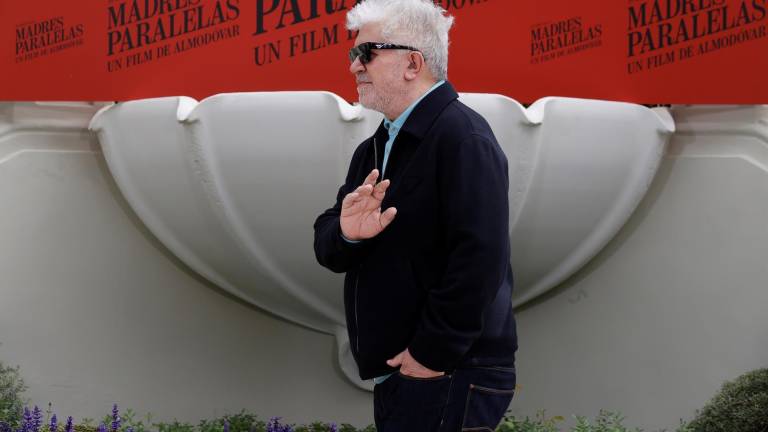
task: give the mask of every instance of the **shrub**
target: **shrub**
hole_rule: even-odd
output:
[[[80,425],[75,426],[74,432],[123,432],[375,432],[375,427],[370,425],[363,429],[358,429],[351,425],[345,424],[338,425],[333,423],[314,422],[308,425],[282,424],[279,417],[273,417],[267,422],[260,420],[256,414],[249,413],[244,410],[236,414],[228,414],[218,418],[201,420],[198,425],[175,420],[171,422],[151,422],[151,416],[147,415],[144,419],[137,419],[135,412],[130,409],[121,414],[117,411],[117,405],[112,408],[112,413],[107,415],[99,422],[99,426],[95,426],[93,419],[83,419]]]
[[[691,430],[695,432],[763,432],[768,431],[768,368],[749,372],[738,377],[733,381],[725,383],[717,394],[699,411],[690,425]]]
[[[539,411],[534,419],[526,418],[521,420],[514,417],[505,416],[495,432],[560,432],[564,431],[558,427],[558,423],[563,422],[565,419],[561,416],[547,417],[544,411]],[[570,428],[570,432],[642,432],[642,429],[636,428],[631,429],[623,425],[624,417],[620,414],[605,410],[601,410],[596,418],[591,421],[587,417],[581,416],[574,416],[576,424]],[[692,432],[688,427],[687,423],[681,421],[680,425],[674,432]]]
[[[504,419],[497,429],[497,432],[560,432],[561,430],[557,424],[565,419],[561,416],[547,417],[544,411],[539,411],[534,419],[527,418],[520,420],[513,417],[504,417]],[[624,417],[617,413],[601,410],[598,416],[592,421],[583,416],[575,416],[576,421],[576,425],[571,428],[571,432],[640,432],[640,429],[629,429],[623,425]]]
[[[541,409],[533,420],[526,416],[524,419],[518,419],[513,416],[505,416],[495,431],[502,432],[559,432],[560,430],[557,426],[557,422],[561,422],[565,419],[561,416],[547,417],[545,411]]]
[[[21,395],[27,388],[23,380],[20,376],[18,366],[14,367],[7,366],[0,361],[0,423],[4,423],[11,427],[15,427],[19,425],[23,412],[23,408],[27,402],[23,399]]]

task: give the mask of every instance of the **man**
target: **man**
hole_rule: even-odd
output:
[[[319,263],[335,272],[345,272],[344,300],[351,348],[361,379],[374,379],[374,416],[378,432],[495,430],[512,398],[515,384],[514,355],[517,347],[515,323],[511,308],[512,275],[509,258],[507,161],[485,119],[458,101],[457,94],[447,79],[448,32],[454,19],[429,0],[363,0],[347,14],[347,28],[360,31],[350,54],[350,71],[355,77],[361,105],[384,113],[385,119],[373,135],[358,146],[352,158],[345,183],[339,189],[335,205],[319,216],[315,223],[315,251]]]

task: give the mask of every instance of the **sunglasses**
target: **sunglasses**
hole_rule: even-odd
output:
[[[350,62],[354,62],[358,57],[363,65],[371,62],[372,49],[388,49],[392,50],[397,49],[403,49],[412,51],[421,52],[417,49],[409,46],[386,43],[371,42],[367,42],[358,45],[350,49],[349,54]]]

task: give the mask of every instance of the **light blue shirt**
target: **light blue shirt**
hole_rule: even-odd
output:
[[[413,110],[420,101],[435,89],[445,82],[445,80],[441,80],[436,83],[419,98],[410,105],[398,118],[393,121],[391,121],[385,118],[384,123],[384,127],[388,130],[389,138],[385,145],[384,155],[382,169],[382,178],[386,169],[388,157],[392,147],[393,143],[401,128]]]

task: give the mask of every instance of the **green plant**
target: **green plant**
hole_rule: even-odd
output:
[[[511,416],[505,416],[502,422],[497,428],[495,432],[562,432],[558,425],[565,420],[562,416],[547,417],[545,411],[542,410],[537,413],[534,419],[527,418],[523,419],[517,419]],[[639,428],[631,429],[623,425],[624,417],[617,413],[605,410],[601,410],[598,415],[593,421],[583,416],[574,416],[576,423],[570,430],[570,432],[642,432]],[[692,432],[684,421],[675,432]]]
[[[160,423],[156,424],[158,432],[194,432],[194,427],[192,424],[183,422],[174,421],[171,423]]]
[[[96,432],[97,428],[95,428],[97,427],[92,425],[93,419],[88,418],[84,418],[80,424],[74,424],[73,428],[75,432]]]
[[[268,432],[270,429],[267,424],[263,420],[259,420],[257,415],[241,410],[239,414],[225,415],[218,418],[201,420],[193,432],[223,432],[225,420],[228,423],[228,432]],[[344,423],[338,426],[322,422],[317,421],[307,425],[291,425],[294,432],[376,432],[375,425],[369,425],[362,429],[357,429],[352,425]],[[168,424],[156,423],[154,425],[161,432],[188,432],[186,429],[159,429]],[[137,428],[133,432],[139,432]]]
[[[592,424],[589,420],[581,416],[576,417],[577,423],[572,430],[574,432],[640,432],[640,429],[629,429],[623,425],[624,417],[617,413],[601,410],[598,416]]]
[[[258,418],[255,414],[245,412],[245,410],[241,410],[238,414],[232,414],[210,420],[201,420],[197,427],[198,432],[223,432],[225,420],[229,425],[229,432],[263,432],[266,427],[266,423]]]
[[[5,422],[15,428],[20,422],[24,407],[28,402],[22,398],[22,394],[27,388],[19,373],[19,366],[13,367],[7,366],[0,360],[0,421]]]
[[[724,384],[719,392],[699,411],[688,427],[694,432],[768,432],[768,368],[751,371],[742,375],[733,380]]]
[[[561,416],[546,417],[546,410],[542,410],[536,413],[534,420],[527,417],[523,419],[517,419],[513,416],[505,416],[497,428],[498,432],[560,432],[557,423],[561,422],[565,419]]]
[[[681,419],[680,421],[680,425],[678,427],[675,431],[676,432],[693,432],[693,430],[690,425],[690,424]],[[663,432],[665,431],[660,431]]]
[[[144,418],[136,418],[136,413],[131,409],[127,409],[122,415],[122,430],[126,431],[129,429],[133,430],[133,432],[150,432],[149,426],[152,425],[152,418],[151,414],[147,414]],[[109,416],[105,416],[105,421],[107,417]]]

